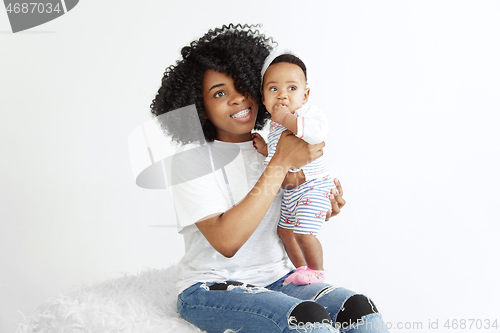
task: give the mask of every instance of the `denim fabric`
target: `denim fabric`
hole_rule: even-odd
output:
[[[181,317],[209,333],[237,332],[242,333],[270,333],[313,332],[317,333],[330,332],[340,332],[328,323],[305,324],[297,323],[288,317],[296,306],[305,300],[314,300],[325,307],[334,321],[345,301],[356,293],[343,288],[334,288],[327,284],[314,284],[303,286],[297,286],[292,283],[283,287],[285,276],[267,287],[232,286],[225,290],[209,290],[210,286],[216,283],[198,283],[184,290],[178,297],[177,308]],[[389,332],[384,327],[381,317],[377,312],[363,317],[363,323],[354,324],[340,329],[341,333],[382,333]]]
[[[302,286],[298,286],[292,283],[283,286],[283,281],[286,276],[266,287],[266,288],[273,291],[280,292],[298,299],[307,300],[313,300],[325,307],[334,323],[339,312],[345,303],[350,297],[359,294],[350,290],[339,287],[335,287],[325,283],[319,283]],[[363,321],[359,323],[355,322],[348,325],[343,325],[337,324],[336,328],[342,333],[389,333],[379,313],[373,313],[363,317]]]

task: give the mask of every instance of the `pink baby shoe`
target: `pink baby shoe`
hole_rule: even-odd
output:
[[[320,283],[325,281],[326,275],[324,271],[313,270],[308,268],[305,270],[297,271],[292,282],[296,285],[306,285],[316,283]]]

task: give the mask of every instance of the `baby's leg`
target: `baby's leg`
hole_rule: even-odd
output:
[[[293,229],[286,229],[278,226],[278,234],[281,239],[283,243],[288,256],[291,261],[296,268],[303,267],[301,266],[306,266],[306,262],[303,255],[302,251],[298,244],[294,235]]]
[[[286,251],[289,258],[296,268],[306,266],[306,261],[305,261],[301,250],[295,238],[293,230],[295,224],[295,220],[286,205],[284,200],[282,200],[280,219],[278,226],[278,234],[282,241],[284,245]]]
[[[315,235],[305,234],[295,234],[295,238],[301,250],[308,267],[314,270],[324,270],[323,265],[323,252],[322,247],[320,242]]]
[[[323,252],[321,244],[316,236],[325,220],[327,211],[331,206],[329,199],[324,190],[317,189],[313,189],[306,192],[298,202],[295,216],[296,224],[294,231],[297,242],[301,249],[308,267],[314,270],[323,270]]]

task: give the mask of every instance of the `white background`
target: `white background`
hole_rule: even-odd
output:
[[[421,322],[424,329],[390,330],[394,332],[427,332],[429,322],[439,320],[440,332],[446,319],[498,319],[500,324],[499,254],[500,146],[499,122],[500,100],[500,1],[415,1],[257,1],[245,2],[84,0],[65,16],[22,33],[12,34],[6,12],[0,9],[0,332],[11,332],[22,318],[47,299],[83,284],[90,284],[152,268],[162,268],[178,261],[183,253],[183,240],[172,228],[155,228],[150,225],[175,223],[167,191],[141,189],[135,185],[128,155],[128,134],[149,118],[149,105],[158,88],[164,69],[179,58],[179,49],[211,28],[227,23],[263,23],[262,31],[304,55],[310,64],[312,102],[327,112],[331,125],[326,154],[330,170],[343,182],[347,204],[340,215],[327,224],[321,235],[330,282],[370,294],[388,322],[394,325]]]

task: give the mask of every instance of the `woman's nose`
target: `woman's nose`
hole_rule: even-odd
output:
[[[245,98],[245,96],[238,92],[235,92],[231,99],[231,103],[234,104],[240,104]]]

